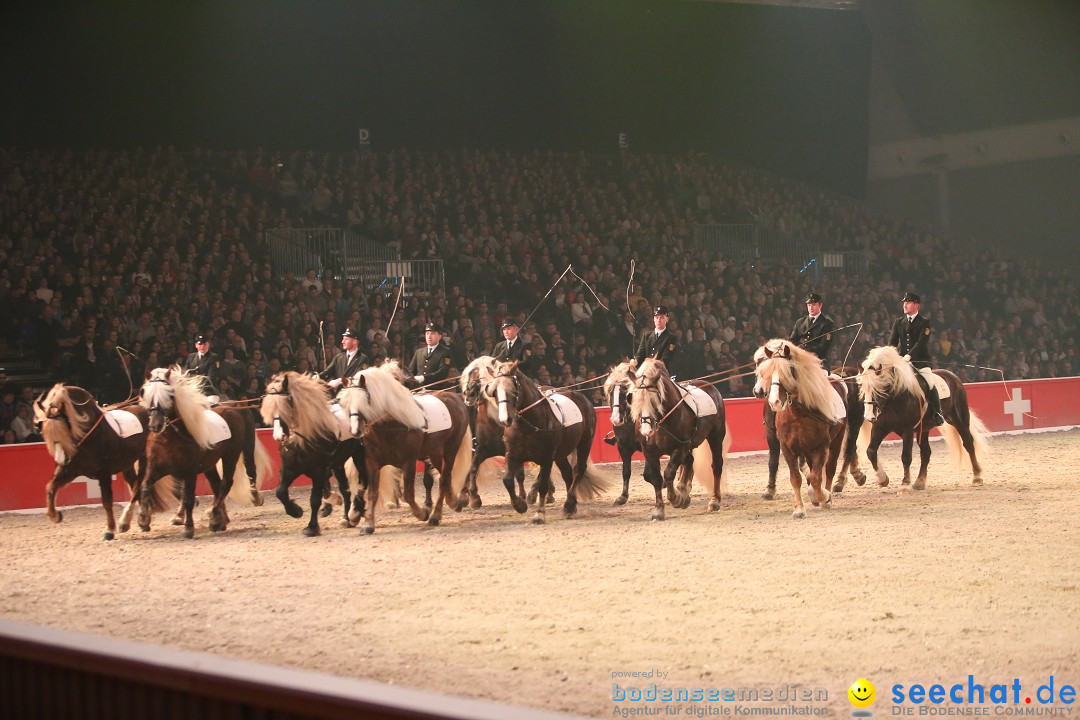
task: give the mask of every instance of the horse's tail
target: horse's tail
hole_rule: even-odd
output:
[[[584,473],[580,479],[574,486],[574,494],[579,501],[588,501],[600,498],[612,487],[612,479],[598,471],[590,458],[586,462]],[[576,466],[578,461],[578,454],[576,450],[569,457],[572,466]],[[553,472],[557,471],[557,467],[553,467]]]
[[[360,473],[351,457],[344,462],[344,468],[350,493],[354,496],[361,491],[360,484]]]
[[[466,424],[463,436],[458,447],[450,480],[453,497],[448,500],[455,503],[465,486],[465,482],[471,468],[473,450],[471,429]]]
[[[149,513],[154,514],[164,511],[176,502],[180,496],[175,478],[169,477],[170,482],[165,482],[166,478],[162,478],[153,485],[148,504]],[[134,496],[133,501],[141,501],[141,496]],[[140,486],[136,485],[136,493]]]
[[[378,505],[379,509],[385,509],[388,505],[389,500],[397,501],[402,495],[402,482],[403,474],[401,469],[387,465],[379,469],[377,480],[379,486]]]
[[[949,450],[950,458],[956,467],[960,468],[971,469],[970,457],[965,451],[959,431],[949,423],[937,427],[943,437]],[[990,449],[990,433],[983,422],[973,410],[968,409],[968,430],[972,437],[976,457],[981,461],[989,455]]]
[[[227,497],[233,502],[243,506],[249,506],[253,505],[246,469],[244,465],[242,457],[239,457],[233,472],[232,483]],[[223,471],[223,466],[222,461],[218,460],[217,468],[220,475]],[[256,441],[256,445],[262,444]]]
[[[249,489],[253,494],[257,493],[264,488],[264,484],[267,479],[272,477],[275,471],[273,460],[256,434],[254,452],[254,457],[256,468],[256,477],[253,486]]]
[[[721,475],[721,494],[727,495],[727,483],[728,475],[727,470],[728,466],[727,461],[729,450],[732,444],[732,436],[730,431],[730,427],[725,421],[725,432],[724,439],[722,443],[722,457],[724,461],[723,469]]]

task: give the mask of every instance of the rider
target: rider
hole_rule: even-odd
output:
[[[822,312],[822,296],[815,292],[809,292],[805,299],[807,315],[802,317],[795,323],[789,338],[791,342],[816,355],[820,360],[825,371],[829,372],[829,355],[834,327],[833,319]]]
[[[327,381],[330,388],[337,388],[341,386],[344,378],[351,378],[354,374],[367,367],[369,361],[367,355],[358,349],[359,341],[359,333],[348,327],[342,334],[341,345],[344,352],[338,354],[323,372],[319,373],[319,377]]]
[[[210,398],[212,403],[218,402],[219,394],[214,384],[221,366],[220,357],[210,349],[210,336],[205,334],[200,334],[195,337],[195,352],[189,353],[185,362],[185,369],[189,374],[201,376],[200,389],[204,394]]]
[[[525,342],[518,337],[520,329],[518,322],[513,317],[507,317],[502,324],[501,329],[504,340],[496,344],[493,351],[494,357],[500,362],[507,362],[515,360],[519,362],[519,369],[527,376],[532,376],[535,359],[531,346],[526,346]]]
[[[904,315],[895,321],[888,344],[896,347],[898,352],[915,367],[927,386],[927,400],[929,407],[929,427],[935,427],[944,423],[939,397],[934,383],[931,377],[927,377],[931,372],[930,367],[932,362],[929,351],[929,343],[931,328],[929,321],[920,314],[921,302],[919,295],[913,292],[907,292],[902,299]]]
[[[671,372],[671,362],[678,350],[678,340],[672,331],[667,328],[669,320],[668,308],[663,305],[657,305],[654,310],[653,316],[654,328],[643,332],[639,339],[635,360],[636,366],[640,367],[646,357],[653,357],[664,362]]]

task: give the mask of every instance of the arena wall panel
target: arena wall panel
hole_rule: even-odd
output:
[[[966,384],[970,405],[991,432],[1028,431],[1080,426],[1080,377]],[[0,447],[0,511],[44,509],[45,504],[45,485],[53,474],[54,465],[42,442]],[[731,453],[766,450],[761,423],[763,401],[751,398],[726,400],[727,423],[732,436]],[[96,481],[79,480],[62,489],[57,495],[57,505],[64,506],[100,503],[100,494]],[[598,408],[598,431],[591,450],[594,463],[619,461],[617,449],[601,441],[611,428],[609,409]],[[260,430],[257,434],[278,467],[278,450],[269,430]],[[129,500],[126,486],[120,478],[113,478],[114,497],[118,503]],[[209,488],[200,477],[198,493],[209,494]],[[276,486],[277,472],[265,485],[264,490]],[[307,482],[303,477],[296,484],[301,485]]]

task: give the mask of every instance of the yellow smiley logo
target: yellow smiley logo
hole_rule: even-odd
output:
[[[849,701],[857,708],[866,708],[873,704],[876,698],[876,690],[873,684],[861,677],[849,687],[848,692]]]

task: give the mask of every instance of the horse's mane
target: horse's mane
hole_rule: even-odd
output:
[[[72,458],[77,450],[76,445],[86,434],[89,429],[93,415],[89,410],[93,405],[93,399],[85,390],[57,383],[50,390],[43,401],[46,408],[56,405],[62,407],[64,415],[68,418],[68,422],[44,415],[36,402],[34,406],[35,419],[41,420],[42,435],[50,454],[56,457],[56,445],[59,445],[68,459]],[[77,390],[86,395],[87,401],[78,401],[78,406],[87,408],[87,411],[79,410],[71,395],[71,390]]]
[[[803,349],[784,339],[772,339],[759,349],[763,354],[772,353],[772,357],[767,357],[757,365],[755,372],[763,383],[768,378],[770,383],[774,376],[778,378],[782,386],[790,392],[797,387],[799,400],[804,407],[823,416],[833,422],[838,421],[832,396],[835,392],[822,368],[820,360],[815,354]],[[756,351],[755,360],[759,356]]]
[[[636,423],[643,416],[653,417],[658,420],[663,414],[663,409],[671,395],[671,389],[674,385],[663,362],[654,358],[646,358],[641,365],[636,373],[639,380],[657,380],[659,394],[638,389],[633,395],[630,409],[631,417]]]
[[[860,397],[864,402],[876,397],[890,396],[905,391],[919,397],[923,394],[916,376],[916,372],[909,362],[902,357],[894,346],[880,346],[872,349],[862,364],[863,371],[857,376],[857,382],[860,388]],[[878,366],[882,369],[881,373],[867,371]]]
[[[611,388],[617,385],[631,385],[632,381],[628,372],[634,368],[634,360],[629,360],[616,365],[612,367],[603,387],[606,396],[611,392]]]
[[[143,385],[140,394],[142,406],[149,409],[156,405],[167,411],[174,407],[191,437],[202,448],[208,448],[214,443],[210,438],[211,428],[203,412],[210,408],[210,401],[201,391],[201,376],[184,372],[179,366],[174,365],[169,368],[157,368],[151,371],[151,377]]]
[[[403,383],[410,378],[410,377],[401,366],[400,361],[396,359],[389,359],[380,364],[378,367],[384,371],[392,375],[399,383]]]
[[[481,383],[494,377],[495,367],[498,362],[494,356],[486,355],[482,355],[467,364],[461,374],[459,381],[459,385],[462,392],[466,392],[468,386],[471,380],[471,376],[473,372],[477,372]]]
[[[392,370],[385,364],[380,366],[359,371],[350,385],[340,396],[345,406],[360,413],[369,422],[377,422],[387,416],[411,429],[422,429],[425,424],[424,414],[410,392],[395,376]],[[361,377],[367,391],[359,387]]]
[[[291,371],[275,374],[268,383],[259,413],[266,425],[272,425],[275,417],[281,417],[292,430],[297,444],[302,447],[315,438],[337,439],[337,421],[330,409],[325,383],[320,379]],[[283,383],[288,379],[288,396],[281,394]]]

